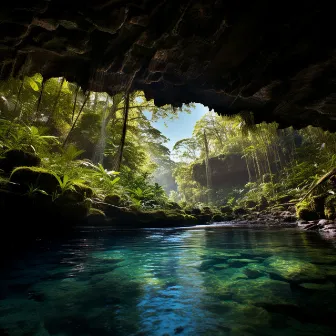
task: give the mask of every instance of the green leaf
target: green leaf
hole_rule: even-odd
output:
[[[39,90],[39,88],[37,84],[33,79],[28,77],[27,79],[28,83],[34,91],[38,92]]]

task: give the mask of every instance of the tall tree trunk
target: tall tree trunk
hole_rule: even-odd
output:
[[[21,82],[17,96],[17,98],[14,109],[13,114],[15,117],[15,114],[19,105],[21,93],[23,88],[24,82],[24,75],[23,78]],[[19,118],[20,120],[22,117],[22,111],[20,111]]]
[[[116,164],[115,167],[116,167],[115,171],[120,171],[123,155],[127,130],[127,125],[129,109],[129,100],[130,102],[129,96],[129,92],[127,92],[126,95],[125,100],[124,117],[122,133],[120,146]]]
[[[204,130],[203,134],[204,138],[204,142],[206,158],[205,162],[206,172],[207,188],[210,189],[210,193],[211,191],[212,184],[211,177],[211,169],[209,161],[209,146],[208,141],[205,130]],[[211,195],[209,193],[208,195],[208,203],[210,203],[212,199]]]
[[[61,82],[56,98],[51,112],[48,118],[47,122],[48,126],[51,122],[54,115],[56,111],[57,106],[59,101],[62,89],[65,80],[64,76],[61,81]]]
[[[78,84],[76,90],[75,94],[75,98],[73,107],[72,116],[72,122],[74,121],[75,111],[76,109],[77,99],[80,87],[79,86]]]
[[[41,103],[44,90],[45,85],[45,81],[46,80],[42,79],[41,88],[37,102],[36,109],[36,110],[34,114],[33,118],[35,121],[38,117],[38,115]]]
[[[90,93],[90,91],[88,91],[86,95],[83,103],[81,107],[75,120],[72,125],[71,129],[69,130],[68,134],[65,139],[62,145],[62,147],[66,147],[65,146],[78,120],[89,97]]]
[[[250,169],[248,161],[248,158],[246,154],[245,157],[246,165],[247,169],[249,178],[249,182],[251,182],[252,178]]]
[[[94,150],[94,154],[93,155],[92,160],[94,164],[99,164],[97,163],[103,164],[103,161],[106,143],[106,136],[107,116],[107,111],[108,107],[109,95],[107,94],[106,100],[105,102],[105,106],[102,118],[100,136]]]

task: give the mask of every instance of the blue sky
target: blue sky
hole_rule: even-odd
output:
[[[181,139],[190,137],[192,136],[192,132],[196,122],[208,111],[208,108],[200,104],[195,104],[195,108],[193,108],[191,114],[183,113],[179,114],[179,118],[171,120],[169,118],[165,119],[162,119],[152,123],[154,127],[161,131],[163,135],[170,139],[165,145],[171,150],[176,142]],[[165,123],[167,126],[166,128]]]

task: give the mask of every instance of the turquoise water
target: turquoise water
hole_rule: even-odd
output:
[[[228,227],[191,230],[146,230],[139,232],[126,231],[122,232],[109,229],[81,229],[68,239],[50,241],[38,240],[22,253],[18,252],[12,260],[7,255],[6,262],[1,269],[0,292],[0,335],[53,335],[57,336],[154,335],[240,335],[335,335],[336,317],[336,251],[334,242],[323,240],[318,234],[298,231],[294,229],[267,229]]]

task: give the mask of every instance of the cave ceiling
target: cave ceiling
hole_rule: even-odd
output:
[[[201,103],[221,114],[231,115],[244,111],[253,111],[255,123],[277,121],[281,127],[293,126],[299,128],[308,125],[320,126],[331,131],[336,131],[336,101],[335,32],[336,22],[333,7],[322,1],[295,1],[290,4],[282,1],[168,0],[14,0],[0,2],[0,56],[1,78],[20,77],[40,72],[45,78],[65,76],[69,81],[78,82],[85,90],[104,91],[111,94],[127,90],[143,90],[148,100],[153,98],[157,106],[171,104],[178,107],[185,103],[194,102]]]

